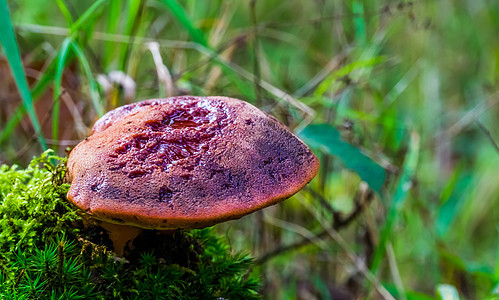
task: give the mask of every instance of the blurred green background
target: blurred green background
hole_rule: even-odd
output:
[[[263,278],[262,296],[274,299],[499,299],[499,125],[499,84],[499,0],[388,1],[276,0],[207,1],[181,0],[13,1],[0,0],[0,163],[24,165],[47,146],[61,153],[87,136],[96,118],[112,108],[139,100],[179,95],[222,95],[243,99],[280,119],[313,148],[321,161],[320,173],[303,191],[281,204],[241,219],[216,226],[218,230],[229,238],[232,248],[249,252],[256,258],[254,270]]]

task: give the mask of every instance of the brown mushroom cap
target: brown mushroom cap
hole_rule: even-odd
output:
[[[187,96],[144,101],[124,106],[111,111],[96,122],[90,136],[75,147],[70,154],[68,161],[68,177],[71,182],[68,198],[80,208],[98,219],[117,224],[126,224],[144,228],[157,229],[201,228],[231,219],[235,219],[288,198],[297,192],[316,175],[319,165],[318,159],[306,145],[277,120],[244,101],[223,97],[191,97]]]

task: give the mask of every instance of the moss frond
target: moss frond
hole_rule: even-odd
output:
[[[198,298],[209,299],[258,299],[259,282],[249,272],[252,260],[248,255],[232,254],[227,244],[210,229],[195,230],[188,232],[177,232],[163,243],[155,244],[153,248],[138,248],[135,254],[126,260],[119,259],[104,245],[100,245],[83,226],[81,217],[65,198],[70,185],[64,183],[65,159],[56,156],[49,150],[33,160],[26,169],[4,165],[0,166],[0,299],[188,299]]]

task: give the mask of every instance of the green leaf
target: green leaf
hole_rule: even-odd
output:
[[[43,136],[41,130],[33,105],[32,96],[27,83],[21,60],[19,51],[10,17],[6,0],[0,0],[0,42],[2,45],[14,77],[17,86],[23,101],[23,104],[30,118],[38,138],[40,144],[44,150],[47,149],[47,145]]]
[[[342,140],[338,131],[333,127],[327,124],[308,125],[299,135],[304,141],[312,147],[321,149],[328,154],[338,157],[346,166],[348,168],[356,172],[370,187],[374,191],[379,193],[384,182],[386,175],[385,171],[381,166],[374,162],[357,148]]]
[[[452,183],[452,177],[448,184],[452,184],[452,190],[450,195],[447,199],[443,199],[442,198],[443,202],[438,211],[435,223],[435,227],[437,235],[441,238],[445,238],[446,235],[453,222],[462,210],[464,205],[465,199],[467,195],[467,190],[473,183],[473,176],[467,172],[463,174],[458,174],[455,184]]]
[[[161,0],[161,2],[165,4],[176,18],[188,32],[190,34],[194,41],[206,47],[209,47],[207,42],[202,31],[195,27],[189,19],[185,11],[181,5],[175,0]]]

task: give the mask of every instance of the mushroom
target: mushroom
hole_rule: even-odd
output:
[[[312,180],[318,171],[319,163],[317,158],[305,144],[276,119],[244,101],[225,97],[201,97],[183,96],[164,99],[153,99],[123,106],[109,112],[96,122],[90,136],[76,146],[69,155],[67,173],[71,186],[67,196],[69,200],[92,217],[101,221],[101,226],[108,231],[116,253],[121,256],[125,245],[143,229],[166,230],[201,228],[241,217],[290,197]]]

